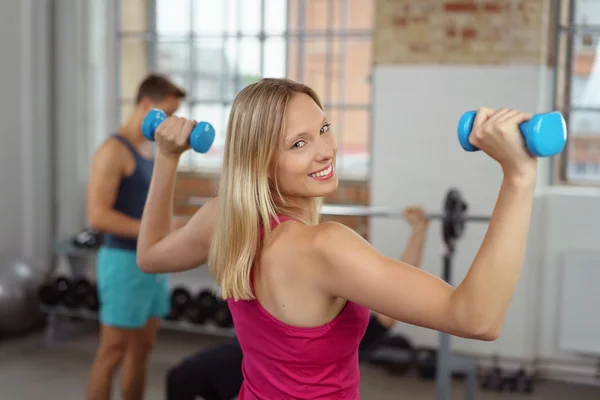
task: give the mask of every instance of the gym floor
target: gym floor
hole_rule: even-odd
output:
[[[31,399],[45,398],[56,399],[82,399],[89,370],[93,357],[98,338],[94,330],[52,347],[45,347],[43,341],[43,333],[34,333],[25,338],[0,342],[0,400]],[[221,340],[195,334],[167,331],[161,331],[158,344],[150,359],[145,400],[164,399],[164,378],[169,367],[185,357],[207,346],[211,346]],[[362,369],[361,398],[369,400],[407,399],[414,400],[435,399],[435,387],[433,381],[423,381],[411,376],[395,377],[378,368],[363,364]],[[506,393],[477,392],[477,399],[483,400],[502,399],[534,399],[555,400],[573,398],[579,400],[597,400],[600,396],[600,387],[577,385],[555,382],[543,382],[537,384],[534,394],[529,396]],[[456,382],[453,386],[452,399],[464,399],[464,391],[461,383]],[[115,382],[115,399],[120,398],[117,390],[119,382]]]

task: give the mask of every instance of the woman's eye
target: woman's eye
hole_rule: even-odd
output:
[[[293,145],[293,148],[300,148],[304,146],[306,142],[302,140],[297,142]]]
[[[321,134],[326,132],[329,131],[330,127],[331,124],[327,124],[323,126],[320,131]]]

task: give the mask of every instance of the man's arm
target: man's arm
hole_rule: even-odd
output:
[[[87,217],[91,228],[103,233],[108,233],[125,238],[137,239],[139,232],[140,221],[130,217],[113,209],[121,180],[124,174],[126,163],[126,154],[121,144],[114,140],[109,140],[101,146],[94,156],[92,163],[87,192]]]
[[[415,267],[420,267],[421,265],[423,252],[426,239],[426,235],[429,222],[423,210],[416,207],[409,207],[404,212],[404,218],[412,225],[412,232],[408,242],[402,255],[399,260]],[[398,322],[394,319],[378,313],[374,313],[379,322],[386,328],[391,328]]]

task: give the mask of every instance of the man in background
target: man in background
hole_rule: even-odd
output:
[[[87,193],[87,215],[91,228],[103,234],[103,243],[97,255],[96,275],[100,307],[99,316],[101,327],[99,344],[89,377],[86,399],[91,400],[105,400],[110,398],[113,377],[117,368],[121,367],[120,386],[123,400],[141,400],[144,392],[147,360],[156,339],[159,320],[168,313],[170,308],[168,282],[166,275],[146,274],[139,269],[136,262],[136,247],[140,224],[154,165],[153,146],[143,137],[141,129],[143,119],[152,108],[162,109],[168,116],[174,114],[187,93],[164,76],[152,73],[141,82],[136,98],[136,105],[126,121],[99,147],[93,158]]]

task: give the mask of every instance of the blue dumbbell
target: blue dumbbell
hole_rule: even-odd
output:
[[[200,121],[191,132],[189,140],[191,148],[195,151],[201,153],[206,153],[211,147],[215,138],[215,129],[209,122]],[[163,111],[158,109],[151,109],[142,122],[142,132],[145,138],[150,141],[154,141],[155,132],[158,127],[167,117]]]
[[[529,121],[521,123],[519,127],[531,154],[536,157],[544,157],[553,156],[559,153],[564,149],[567,138],[567,130],[565,120],[560,112],[554,111],[554,112],[535,114]],[[461,116],[458,125],[458,140],[463,149],[470,152],[480,150],[469,143],[469,136],[472,129],[474,120],[476,115],[476,111],[468,111]]]

